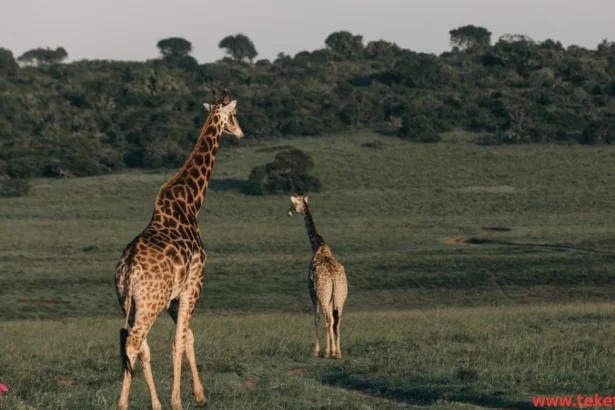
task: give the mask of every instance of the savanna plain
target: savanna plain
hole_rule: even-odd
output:
[[[365,131],[323,137],[249,143],[220,149],[200,220],[202,237],[209,257],[202,296],[192,321],[197,360],[211,409],[394,409],[531,408],[533,395],[615,395],[615,308],[612,295],[615,288],[615,214],[613,194],[615,147],[556,144],[481,146],[473,135],[451,132],[438,144],[417,144]],[[161,172],[132,171],[98,177],[32,180],[32,193],[22,198],[0,198],[0,382],[9,388],[0,409],[114,409],[120,394],[119,331],[124,321],[114,290],[114,268],[124,246],[148,224],[158,189],[176,170]],[[252,167],[271,161],[276,152],[290,145],[311,154],[315,163],[313,172],[323,182],[323,192],[307,194],[317,226],[348,274],[349,295],[342,323],[342,361],[311,357],[314,331],[306,278],[311,252],[302,220],[285,216],[290,203],[287,195],[249,196],[239,191]],[[173,322],[163,312],[148,337],[156,386],[164,408],[170,407]],[[131,395],[131,409],[149,409],[149,394],[138,365]],[[188,366],[184,364],[182,391],[184,408],[194,408]]]

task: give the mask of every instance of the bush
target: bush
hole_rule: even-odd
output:
[[[432,143],[436,143],[441,140],[440,136],[436,133],[431,119],[423,115],[416,116],[404,116],[402,119],[402,125],[398,132],[399,137],[417,142]]]
[[[303,192],[319,192],[322,188],[322,184],[318,178],[308,174],[314,165],[312,158],[304,152],[298,149],[289,149],[280,152],[275,156],[274,161],[254,168],[249,174],[247,183],[244,187],[243,192],[252,195],[259,195],[280,193]]]
[[[583,129],[582,136],[580,140],[581,143],[590,145],[599,144],[608,144],[615,143],[615,118],[604,117],[592,121]]]
[[[26,179],[17,178],[15,179],[8,179],[0,182],[0,197],[21,197],[26,195],[30,193],[31,187],[30,182]]]
[[[152,141],[145,147],[143,154],[143,161],[142,165],[146,168],[150,168],[173,167],[181,165],[185,159],[187,155],[176,142],[159,138]]]
[[[292,148],[293,149],[289,149],[281,151],[276,155],[274,159],[274,163],[278,163],[282,165],[281,166],[289,168],[294,171],[298,173],[306,173],[314,167],[314,163],[311,157],[307,154],[301,150]]]

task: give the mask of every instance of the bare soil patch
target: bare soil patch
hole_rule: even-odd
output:
[[[466,243],[465,241],[466,239],[460,236],[454,236],[456,237],[449,238],[445,240],[445,243],[448,244],[461,244]]]

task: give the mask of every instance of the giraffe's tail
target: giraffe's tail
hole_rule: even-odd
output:
[[[333,324],[333,330],[335,339],[337,340],[338,336],[338,323],[340,318],[339,315],[339,311],[337,307],[334,307],[333,312],[332,311],[334,321]]]
[[[126,265],[122,267],[123,273],[125,275],[126,297],[124,304],[125,320],[124,326],[120,331],[120,353],[122,368],[122,374],[128,372],[131,376],[133,373],[133,369],[130,363],[126,350],[126,345],[129,334],[129,320],[132,308],[132,289],[129,272],[130,267]]]
[[[332,314],[333,318],[333,330],[335,339],[337,339],[337,324],[339,320],[339,312],[336,297],[336,285],[335,280],[331,280],[332,286],[331,300],[331,304],[333,308]]]
[[[123,327],[120,331],[120,352],[122,367],[122,375],[126,372],[133,374],[133,370],[126,353],[126,342],[129,334],[129,330]]]

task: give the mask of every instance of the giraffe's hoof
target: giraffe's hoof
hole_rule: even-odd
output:
[[[334,357],[338,360],[341,360],[342,358],[341,354],[339,354]]]
[[[327,352],[324,356],[325,359],[329,359],[330,358],[330,354],[328,353]]]
[[[157,403],[152,403],[152,410],[162,410],[162,406],[160,402],[155,402]]]
[[[196,399],[196,403],[197,407],[206,407],[208,403],[206,397],[203,395],[199,397],[197,395]]]
[[[172,404],[172,410],[183,410],[183,406],[182,406],[181,402],[175,402],[173,403]]]
[[[319,357],[319,351],[316,351],[316,350],[312,352],[312,357],[317,358]]]

